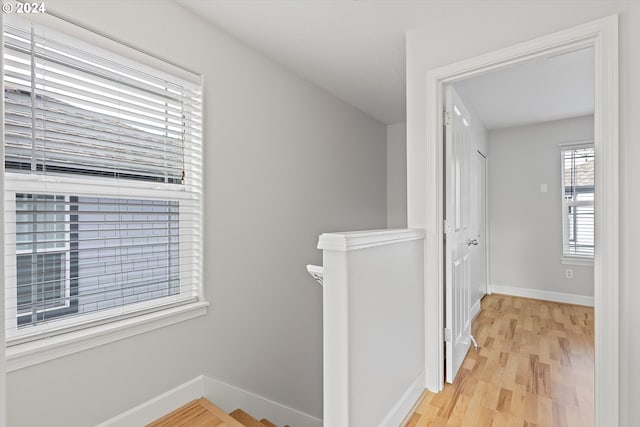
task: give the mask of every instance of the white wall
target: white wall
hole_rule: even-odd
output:
[[[406,167],[406,123],[403,122],[387,126],[387,228],[406,228],[407,224],[407,195],[406,186],[407,182]]]
[[[640,3],[632,1],[565,1],[543,2],[534,1],[500,2],[491,1],[477,2],[469,1],[464,9],[429,26],[410,31],[407,36],[407,136],[408,166],[408,225],[422,227],[427,224],[426,175],[431,172],[423,166],[430,153],[424,143],[427,130],[424,125],[426,110],[426,72],[430,70],[573,26],[616,13],[620,14],[620,175],[621,192],[620,229],[621,242],[620,303],[620,426],[627,427],[640,418],[640,405],[630,405],[630,398],[640,395],[640,365],[629,361],[640,360],[640,329],[632,326],[640,323],[640,312],[631,305],[640,300],[640,287],[634,286],[635,278],[640,276],[640,264],[636,261],[640,256],[640,224],[632,220],[640,217],[640,194],[634,184],[640,182],[640,168],[634,166],[640,159],[640,144],[634,143],[640,139],[640,81],[634,77],[640,74]]]
[[[594,297],[593,266],[565,265],[561,264],[562,252],[562,203],[560,143],[593,141],[593,115],[575,118],[495,130],[488,133],[491,152],[491,164],[489,168],[490,243],[491,285],[539,290]],[[574,271],[574,279],[564,278],[567,267]],[[546,194],[540,191],[540,184],[546,184],[548,188]]]
[[[348,264],[350,288],[351,344],[350,350],[351,368],[350,374],[352,411],[350,427],[379,426],[402,398],[412,387],[416,379],[420,379],[420,386],[424,385],[424,349],[420,339],[424,334],[421,304],[423,297],[422,281],[424,256],[422,239],[414,241],[352,252]],[[422,390],[417,390],[409,404],[415,402]]]
[[[212,304],[207,316],[13,372],[8,374],[8,425],[13,427],[46,426],[84,427],[95,424],[203,373],[316,417],[322,417],[322,290],[304,270],[307,263],[320,263],[322,253],[315,249],[317,236],[324,230],[369,229],[386,227],[386,127],[206,24],[172,1],[51,1],[45,6],[79,22],[205,74],[204,172],[204,258],[205,295]]]

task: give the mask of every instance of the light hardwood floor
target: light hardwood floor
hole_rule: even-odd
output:
[[[473,333],[480,347],[478,353],[471,347],[453,384],[446,384],[443,392],[436,394],[425,392],[416,411],[409,420],[408,427],[444,426],[477,427],[592,427],[594,423],[594,342],[593,337],[594,315],[593,308],[493,294],[483,298],[481,311],[473,324]]]
[[[151,423],[145,427],[278,427],[266,419],[257,420],[241,409],[237,409],[229,414],[203,397],[192,401]]]
[[[244,425],[233,418],[204,398],[200,398],[192,401],[148,425],[145,427],[244,427]]]

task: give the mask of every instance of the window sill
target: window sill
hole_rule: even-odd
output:
[[[31,342],[20,344],[6,348],[6,372],[14,371],[112,342],[205,315],[209,307],[209,302],[196,302],[192,303],[101,325]]]
[[[561,260],[561,264],[566,265],[588,266],[593,266],[594,262],[593,258],[589,258],[569,257],[562,257]]]

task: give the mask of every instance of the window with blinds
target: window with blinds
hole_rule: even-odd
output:
[[[5,19],[3,30],[5,213],[5,321],[9,344],[21,342],[195,301],[201,293],[201,89],[196,77],[191,82],[27,21]]]
[[[578,146],[567,146],[562,149],[563,210],[563,225],[564,231],[563,240],[565,257],[573,257],[594,258],[594,175],[595,167],[594,163],[595,153],[593,144]]]

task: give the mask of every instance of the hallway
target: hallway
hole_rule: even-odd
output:
[[[479,351],[470,349],[453,384],[446,384],[443,392],[439,394],[424,392],[421,402],[407,425],[411,427],[441,426],[480,427],[586,427],[594,426],[594,336],[594,308],[494,294],[483,297],[481,312],[475,320],[472,329],[480,347]]]

